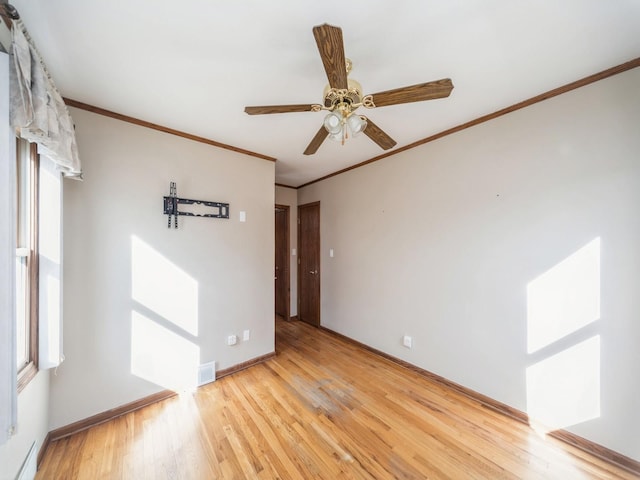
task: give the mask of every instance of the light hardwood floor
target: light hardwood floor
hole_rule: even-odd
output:
[[[172,398],[50,444],[37,477],[41,479],[377,479],[540,479],[637,478],[631,474],[555,440],[541,438],[528,426],[481,406],[476,402],[403,367],[301,322],[277,322],[277,356],[263,363],[200,388],[196,393]]]

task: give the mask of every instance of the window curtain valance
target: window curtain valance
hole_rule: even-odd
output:
[[[39,154],[49,157],[64,175],[70,177],[81,178],[82,174],[77,148],[73,122],[65,104],[22,22],[14,19],[12,31],[10,82],[10,121],[18,136],[38,145]]]

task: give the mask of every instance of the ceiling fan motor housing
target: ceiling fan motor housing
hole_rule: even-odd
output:
[[[348,79],[348,89],[335,89],[327,85],[324,90],[324,106],[331,109],[335,108],[338,104],[346,103],[350,105],[362,104],[362,88],[359,82],[352,79]]]

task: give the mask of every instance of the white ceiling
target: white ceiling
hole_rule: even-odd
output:
[[[640,56],[640,0],[486,0],[482,1],[388,0],[185,0],[179,1],[153,0],[13,0],[60,90],[65,97],[276,158],[276,183],[297,186],[384,153],[365,135],[350,140],[343,146],[327,139],[313,157],[301,154],[321,125],[323,114],[311,112],[250,116],[242,111],[248,105],[320,103],[327,80],[311,30],[316,25],[327,23],[342,27],[346,56],[353,60],[352,77],[361,83],[365,94],[450,77],[455,87],[449,98],[368,110],[367,115],[402,146]]]

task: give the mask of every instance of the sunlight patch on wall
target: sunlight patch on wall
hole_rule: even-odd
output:
[[[527,347],[529,354],[535,353],[535,362],[526,369],[527,411],[533,427],[542,432],[563,428],[600,417],[600,386],[601,374],[600,335],[595,334],[595,328],[584,328],[600,319],[600,254],[601,242],[597,237],[527,285]]]
[[[599,319],[600,315],[600,238],[596,238],[557,265],[528,284],[527,289],[527,328],[528,353],[533,353]]]
[[[527,411],[532,420],[540,423],[539,427],[549,431],[577,424],[600,416],[600,336],[597,335],[557,354],[547,358],[527,368],[526,374],[527,396]]]
[[[152,320],[135,311],[132,311],[131,322],[131,372],[135,375],[163,387],[177,392],[192,391],[196,389],[198,381],[198,368],[200,357],[200,351],[198,346],[179,335],[161,326]]]
[[[131,242],[132,280],[132,299],[194,336],[198,336],[198,284],[196,280],[142,240],[133,234]]]

